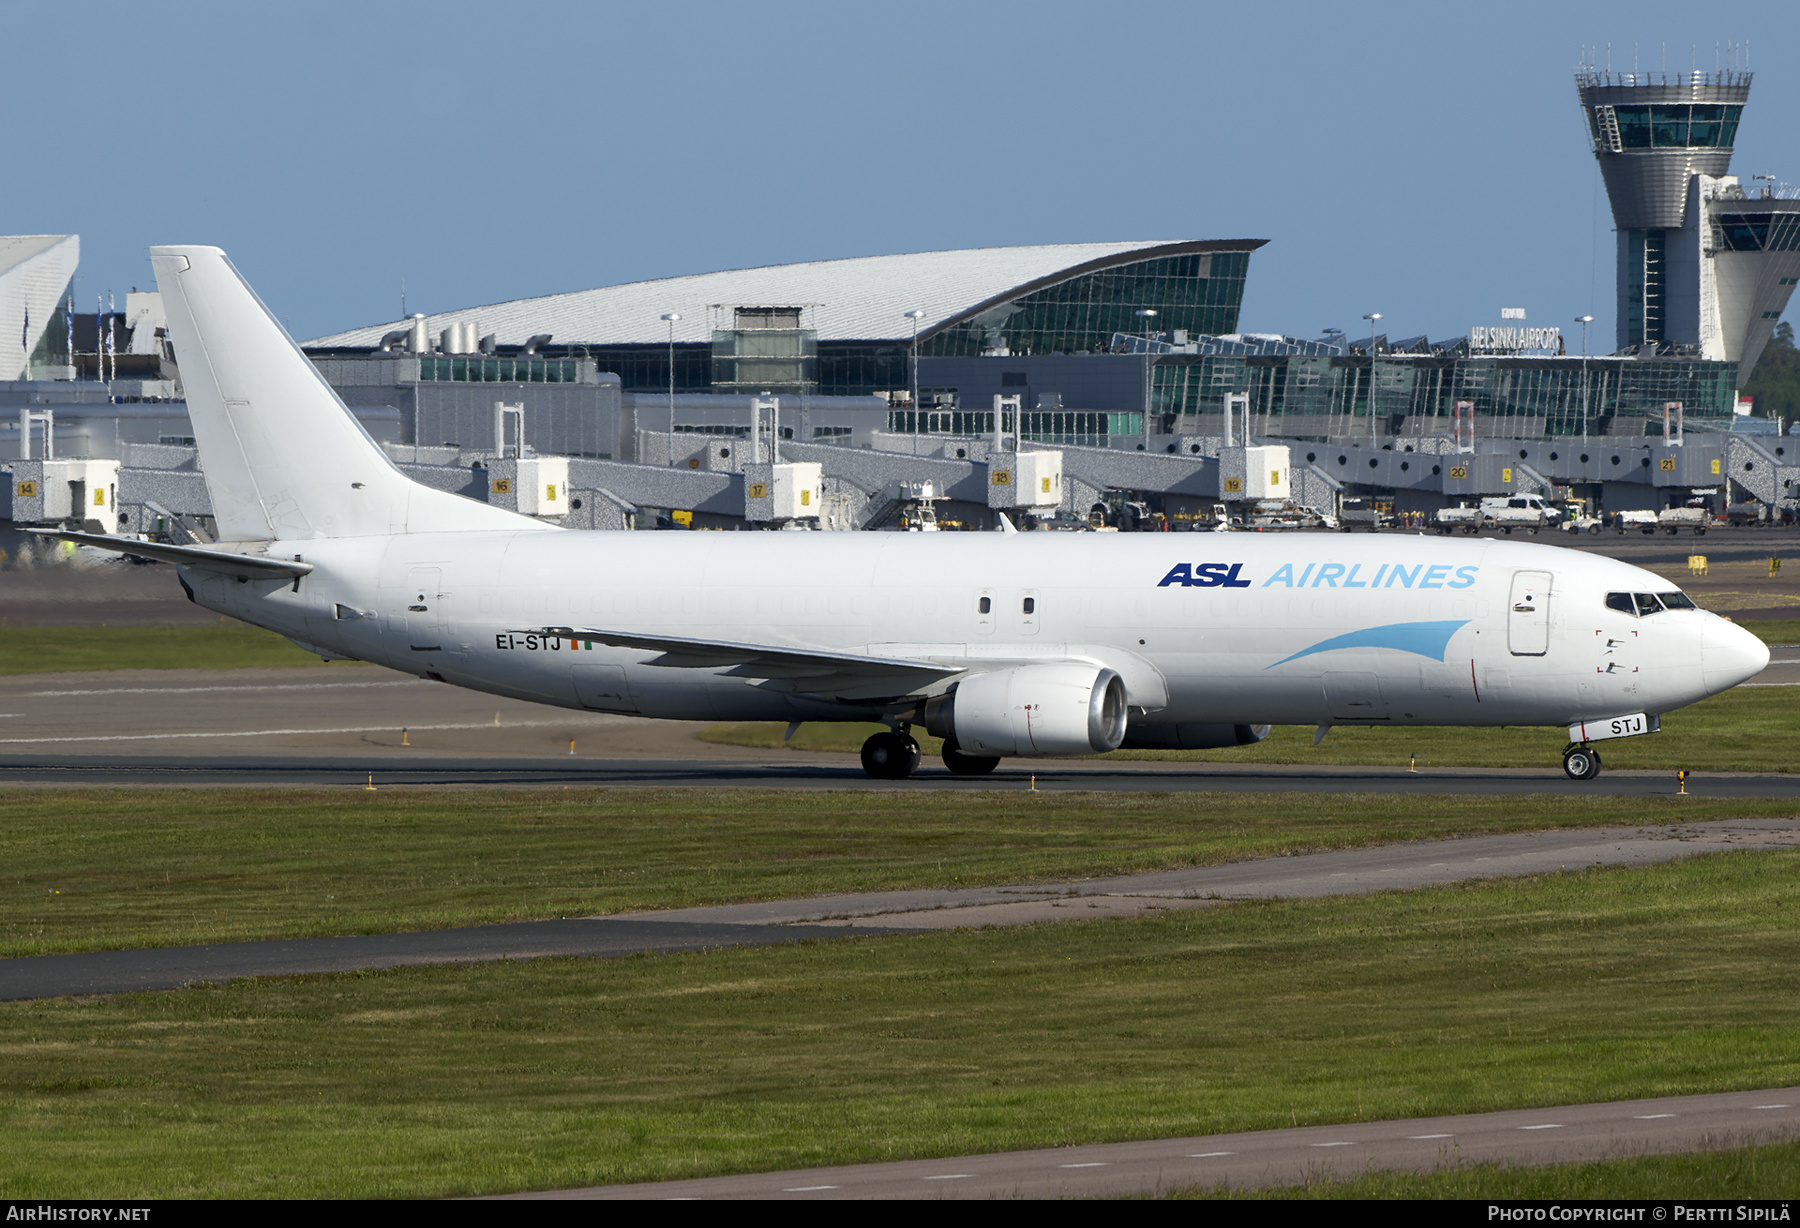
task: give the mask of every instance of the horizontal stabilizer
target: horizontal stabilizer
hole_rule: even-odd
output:
[[[240,554],[206,548],[147,542],[125,537],[66,531],[33,529],[29,532],[137,557],[175,564],[202,568],[248,579],[281,579],[301,577],[315,569],[305,561],[276,559],[260,555]]]

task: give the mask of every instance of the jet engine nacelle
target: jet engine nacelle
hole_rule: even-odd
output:
[[[1266,738],[1271,729],[1269,725],[1191,724],[1134,725],[1122,744],[1127,749],[1173,749],[1196,750],[1229,748],[1256,743]]]
[[[925,721],[928,732],[954,742],[964,755],[983,757],[1088,755],[1117,749],[1124,739],[1127,721],[1126,692],[1122,677],[1113,669],[1071,662],[1025,666],[978,674],[960,681],[950,692],[926,703]]]

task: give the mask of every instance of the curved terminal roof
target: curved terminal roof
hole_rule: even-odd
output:
[[[673,338],[676,342],[710,342],[714,328],[731,329],[736,306],[806,306],[801,326],[816,330],[821,340],[911,338],[910,310],[922,310],[921,337],[1043,287],[1111,267],[1190,253],[1255,250],[1267,240],[1090,243],[974,249],[809,262],[668,278],[500,303],[429,315],[426,322],[432,336],[452,324],[474,322],[482,335],[493,333],[500,345],[522,345],[534,335],[550,333],[555,345],[664,343],[670,339],[664,312],[680,312]],[[341,332],[304,343],[319,348],[377,347],[384,335],[406,324],[399,320]]]

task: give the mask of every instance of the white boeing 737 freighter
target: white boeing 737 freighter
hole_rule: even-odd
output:
[[[1087,755],[1124,747],[1205,748],[1254,743],[1274,724],[1416,726],[1567,725],[1566,773],[1591,780],[1601,767],[1593,742],[1656,731],[1660,715],[1737,685],[1765,668],[1769,651],[1755,636],[1695,605],[1668,580],[1621,562],[1542,545],[1384,536],[809,533],[635,533],[571,531],[412,481],[387,459],[218,248],[160,247],[150,249],[221,540],[213,546],[166,546],[74,532],[62,537],[173,563],[197,604],[279,633],[324,656],[365,660],[444,683],[569,708],[698,721],[877,721],[889,727],[866,742],[862,761],[871,777],[904,778],[919,765],[915,725],[944,738],[951,772],[986,773],[1006,757]]]

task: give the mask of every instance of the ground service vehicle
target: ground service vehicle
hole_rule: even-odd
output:
[[[1665,509],[1656,515],[1656,526],[1663,529],[1671,536],[1676,535],[1680,529],[1686,528],[1696,535],[1704,535],[1711,518],[1709,513],[1702,507],[1685,506]]]
[[[1485,523],[1510,534],[1515,528],[1524,528],[1535,534],[1543,528],[1556,525],[1561,519],[1561,512],[1538,495],[1513,495],[1483,498],[1481,510]]]

